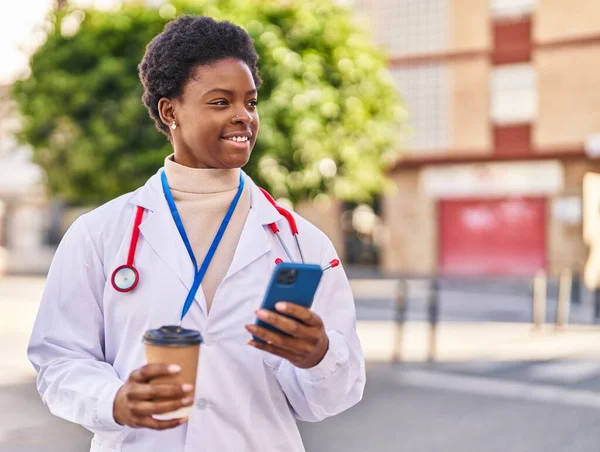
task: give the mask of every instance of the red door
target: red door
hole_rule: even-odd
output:
[[[513,198],[490,200],[443,200],[439,204],[440,270],[446,273],[468,275],[529,275],[541,268],[545,268],[546,260],[546,245],[545,210],[546,200],[542,198]]]

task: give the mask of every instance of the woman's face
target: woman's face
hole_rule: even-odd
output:
[[[225,59],[209,65],[200,65],[195,68],[192,78],[187,82],[180,97],[172,100],[161,99],[159,106],[164,120],[170,113],[178,126],[171,131],[176,161],[182,165],[198,168],[239,168],[247,163],[255,143],[259,127],[259,118],[256,106],[257,102],[257,90],[250,70],[244,61],[233,59]],[[163,101],[170,102],[171,106],[165,104],[161,105]]]

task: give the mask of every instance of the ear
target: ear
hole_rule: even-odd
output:
[[[165,98],[161,98],[158,103],[158,112],[160,116],[162,122],[168,127],[176,120],[175,114],[174,101],[171,99]]]

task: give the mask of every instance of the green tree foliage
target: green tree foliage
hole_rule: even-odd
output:
[[[401,105],[386,66],[385,57],[373,44],[368,34],[356,25],[349,10],[329,0],[211,0],[173,0],[157,9],[138,3],[126,4],[116,11],[63,9],[53,12],[48,21],[48,38],[31,58],[31,76],[14,84],[13,93],[23,117],[22,140],[32,145],[35,160],[46,170],[50,192],[74,204],[102,202],[138,187],[161,166],[164,157],[171,152],[170,144],[154,127],[141,102],[142,88],[137,76],[137,68],[148,42],[162,30],[167,21],[182,13],[202,14],[231,21],[245,28],[253,38],[261,58],[259,65],[264,84],[259,94],[261,129],[251,160],[245,169],[254,179],[275,194],[294,200],[311,198],[324,191],[346,200],[364,201],[382,189],[384,165],[393,159],[399,143]]]

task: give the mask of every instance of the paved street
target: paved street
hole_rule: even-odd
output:
[[[598,451],[600,447],[600,393],[590,389],[600,390],[600,366],[595,362],[595,375],[573,384],[588,389],[576,389],[563,383],[537,380],[530,376],[534,368],[546,365],[539,363],[517,364],[518,370],[512,369],[519,378],[506,378],[503,373],[514,367],[514,363],[474,363],[449,369],[425,366],[393,366],[382,364],[370,367],[367,390],[363,402],[353,409],[337,417],[312,426],[301,426],[308,452],[329,451],[383,451],[455,452],[463,451],[500,452],[587,452]],[[570,363],[559,363],[559,367],[568,368]]]
[[[469,450],[487,452],[597,452],[600,447],[600,362],[577,363],[578,371],[568,371],[575,363],[497,363],[475,362],[462,365],[446,366],[377,364],[369,366],[367,391],[362,403],[344,414],[318,424],[300,424],[307,452],[339,451],[358,452],[416,451],[428,452]],[[3,407],[21,406],[9,415],[15,424],[22,424],[0,440],[0,452],[75,452],[88,450],[89,436],[85,430],[47,415],[31,382],[2,389],[0,397]],[[555,366],[550,370],[543,371],[545,366]]]
[[[403,332],[402,357],[409,362],[401,364],[390,362],[398,332],[392,323],[377,317],[365,320],[360,305],[370,302],[362,296],[371,292],[373,303],[377,303],[385,284],[375,282],[354,286],[359,301],[359,332],[368,362],[368,382],[363,403],[341,415],[317,424],[300,424],[308,452],[354,451],[450,451],[597,452],[600,447],[600,330],[589,325],[556,332],[551,327],[535,332],[524,322],[494,322],[494,318],[485,318],[486,322],[443,322],[438,330],[436,363],[426,363],[429,326],[425,322],[413,321],[408,323]],[[53,417],[42,404],[35,389],[34,374],[25,356],[25,349],[43,283],[42,279],[12,278],[0,280],[0,354],[6,358],[0,365],[0,452],[72,452],[89,450],[89,434],[81,428]]]

